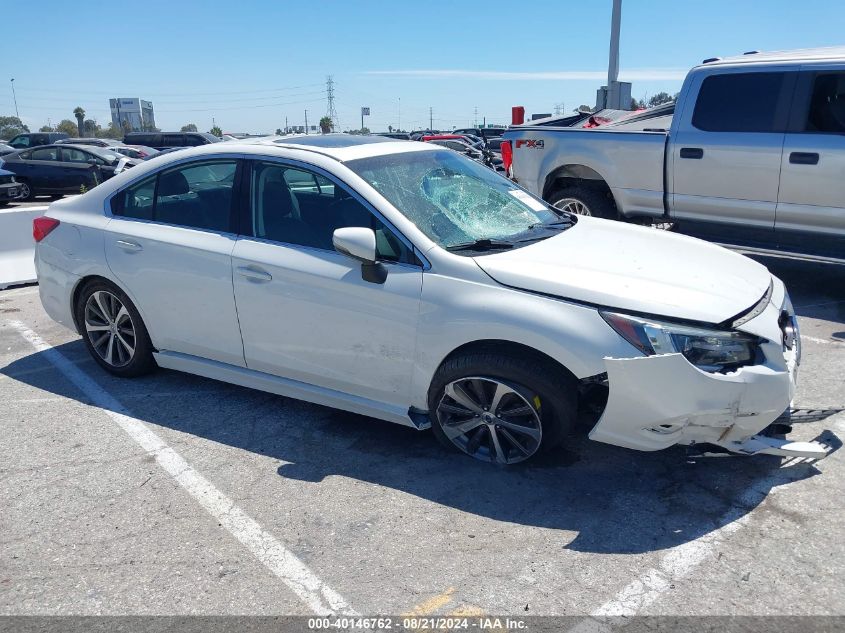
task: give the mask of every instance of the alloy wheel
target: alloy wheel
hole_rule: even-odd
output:
[[[563,198],[553,205],[556,209],[576,215],[591,216],[592,214],[589,208],[582,200],[575,198]]]
[[[119,298],[111,292],[105,291],[96,291],[90,295],[85,305],[84,318],[86,334],[94,350],[100,358],[113,367],[124,367],[134,358],[136,343],[136,336],[135,327],[130,314]]]
[[[31,191],[29,185],[25,182],[20,182],[21,188],[19,196],[20,199],[29,199],[31,195]]]
[[[467,377],[447,384],[437,409],[438,422],[445,436],[459,449],[477,459],[503,464],[513,464],[526,460],[538,451],[542,438],[542,427],[538,411],[517,387],[497,379],[480,377]]]

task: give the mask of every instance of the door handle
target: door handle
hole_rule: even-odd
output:
[[[680,149],[680,157],[686,159],[702,159],[705,151],[701,148],[684,147]]]
[[[272,280],[272,275],[266,271],[250,267],[244,267],[242,266],[237,268],[237,272],[242,276],[251,280],[264,282]]]
[[[817,165],[819,162],[819,153],[803,152],[792,152],[789,157],[789,161],[791,164],[812,165]]]
[[[126,251],[136,252],[141,251],[143,247],[139,244],[135,242],[131,241],[123,240],[117,240],[116,243],[117,246]]]

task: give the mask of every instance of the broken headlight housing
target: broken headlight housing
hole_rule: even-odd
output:
[[[673,353],[681,353],[691,363],[702,370],[710,372],[724,372],[757,362],[759,350],[759,339],[755,336],[732,330],[720,330],[679,324],[612,312],[600,311],[601,316],[618,334],[646,355],[657,355]]]

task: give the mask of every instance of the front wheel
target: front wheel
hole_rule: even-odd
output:
[[[133,377],[145,374],[153,370],[156,366],[152,353],[153,349],[149,336],[139,313],[126,294],[114,285],[104,281],[95,281],[85,286],[79,294],[76,308],[77,320],[87,348],[96,362],[107,371],[120,377]]]
[[[17,200],[20,201],[24,201],[28,202],[34,200],[35,196],[35,191],[28,181],[22,179],[19,183],[21,187],[21,192]]]
[[[515,464],[533,458],[538,452],[557,446],[574,424],[576,405],[574,380],[552,364],[521,357],[481,352],[449,359],[438,369],[429,391],[429,409],[434,435],[444,444],[479,460],[505,465]]]

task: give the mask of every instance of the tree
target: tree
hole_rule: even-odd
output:
[[[632,97],[630,110],[640,110],[646,108],[646,104],[644,99],[636,100],[638,99]]]
[[[331,132],[334,126],[332,119],[328,116],[324,116],[319,120],[319,125],[322,133],[326,134]]]
[[[37,131],[44,133],[55,132],[54,128],[48,125],[44,125]]]
[[[28,133],[30,130],[17,116],[0,116],[0,138],[6,139],[8,140],[17,135],[23,133]]]
[[[198,130],[197,126],[193,123],[189,123],[181,127],[181,132],[197,132]]]
[[[674,97],[666,92],[660,92],[652,96],[649,100],[647,104],[649,108],[664,104],[669,102],[674,101]]]
[[[81,106],[77,106],[73,111],[73,113],[77,121],[78,136],[84,136],[84,127],[83,127],[85,115],[85,110]]]
[[[84,133],[83,136],[88,137],[98,137],[101,127],[97,122],[91,119],[86,119],[83,124],[83,129]]]
[[[56,125],[56,131],[59,132],[64,133],[71,137],[78,137],[79,133],[78,126],[72,121],[68,119],[64,119]]]
[[[222,129],[218,126],[214,125],[209,132],[211,134],[218,137],[222,137],[223,131],[222,133]]]
[[[277,128],[275,131],[275,134],[278,135],[282,135],[282,133],[283,133],[281,128]]]
[[[115,126],[112,121],[107,128],[101,129],[97,131],[97,136],[101,138],[108,138],[118,140],[122,140],[124,136],[124,129],[120,126]]]

